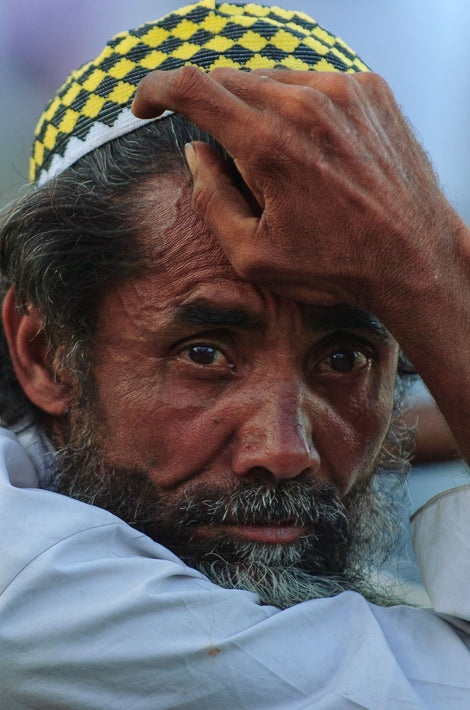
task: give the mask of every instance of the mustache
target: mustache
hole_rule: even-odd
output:
[[[346,508],[337,491],[329,484],[293,480],[280,482],[275,486],[263,483],[243,482],[233,493],[219,492],[208,489],[186,494],[178,509],[179,522],[182,527],[204,524],[248,525],[257,526],[289,523],[312,528],[320,524],[335,526],[344,531],[349,526]]]

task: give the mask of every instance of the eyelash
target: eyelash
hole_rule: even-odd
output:
[[[227,355],[221,348],[209,343],[199,342],[195,342],[183,348],[179,351],[179,356],[182,357],[186,354],[191,364],[207,369],[217,369],[221,367],[228,368],[233,368],[233,364],[229,362]],[[202,352],[203,348],[207,351],[212,351],[215,355],[220,354],[224,359],[224,364],[221,366],[212,366],[213,363],[198,362],[189,357],[189,352],[197,350],[199,348]],[[201,356],[203,357],[203,353],[201,352]]]
[[[316,353],[310,360],[309,370],[312,375],[340,377],[357,375],[370,369],[370,365],[377,359],[376,349],[368,342],[356,335],[345,332],[339,341],[338,334],[327,338],[315,346]],[[235,365],[224,347],[220,347],[220,343],[204,341],[194,341],[183,345],[177,354],[178,358],[203,372],[216,374],[235,370]],[[209,357],[207,362],[198,362],[189,355],[191,351],[195,352],[198,348],[201,350],[200,354],[203,361],[205,349],[207,355],[211,350],[214,357],[211,362]],[[343,355],[346,354],[346,369],[335,368],[331,360],[336,355]],[[353,361],[348,369],[347,358],[352,356],[357,359],[362,356],[363,360],[358,364]],[[214,362],[214,358],[218,358],[221,362]],[[342,362],[337,358],[337,364]]]
[[[313,369],[317,369],[320,373],[329,374],[346,375],[358,372],[368,367],[373,359],[373,355],[369,349],[355,345],[347,345],[349,346],[337,347],[332,350],[325,356],[318,360]],[[334,368],[332,358],[346,354],[345,362],[346,368],[341,370],[341,367]],[[351,362],[348,357],[354,356],[356,361]],[[357,360],[362,356],[363,360],[357,364]],[[342,364],[338,357],[336,365]],[[326,364],[330,361],[330,367]]]

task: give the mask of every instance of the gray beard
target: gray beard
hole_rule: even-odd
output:
[[[343,591],[357,591],[374,604],[389,605],[400,601],[377,573],[402,540],[406,515],[405,476],[409,465],[402,451],[403,433],[399,427],[392,425],[373,472],[366,480],[342,499],[333,485],[317,481],[284,480],[274,485],[255,480],[240,482],[231,493],[206,487],[196,480],[185,486],[177,503],[158,493],[144,470],[111,468],[103,461],[96,417],[82,409],[64,444],[57,452],[52,473],[44,487],[107,510],[178,555],[185,563],[199,570],[213,582],[225,588],[248,590],[258,595],[261,603],[286,608],[313,598],[333,596]],[[306,533],[293,543],[276,545],[245,541],[223,534],[207,540],[195,534],[198,525],[269,525],[287,522],[304,527]]]

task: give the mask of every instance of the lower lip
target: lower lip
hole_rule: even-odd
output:
[[[269,544],[288,544],[296,541],[306,532],[306,528],[292,525],[268,526],[228,525],[223,526],[205,527],[198,529],[205,536],[212,536],[220,534],[231,535],[249,540],[255,542]]]

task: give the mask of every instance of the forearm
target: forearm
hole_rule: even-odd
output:
[[[442,414],[434,402],[430,400],[424,403],[419,402],[413,404],[403,413],[401,418],[407,426],[414,427],[416,432],[413,456],[413,463],[418,464],[422,463],[449,460],[458,458],[460,454],[454,438],[450,429]]]
[[[470,231],[455,213],[449,211],[449,216],[443,222],[443,229],[448,224],[447,231],[438,239],[432,234],[434,250],[417,249],[415,255],[410,254],[408,258],[412,263],[404,266],[402,272],[383,279],[381,288],[377,285],[370,308],[380,318],[397,340],[425,382],[447,421],[466,461],[470,459]]]

